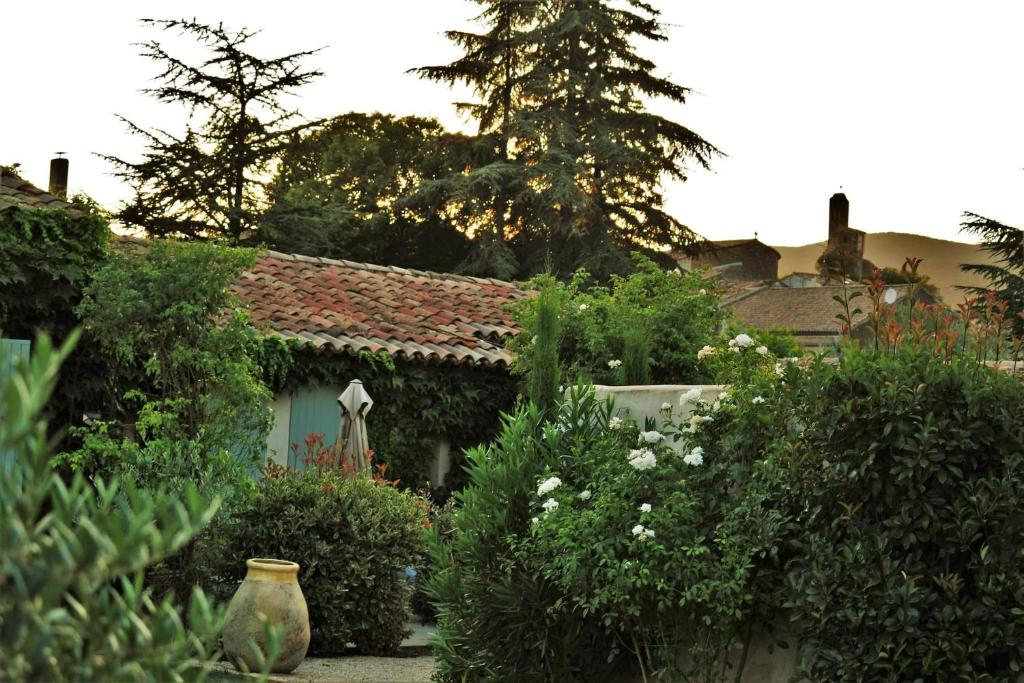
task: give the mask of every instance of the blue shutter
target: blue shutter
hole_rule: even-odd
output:
[[[337,399],[341,392],[337,387],[309,387],[297,390],[292,394],[289,429],[289,447],[288,462],[289,466],[298,469],[304,469],[305,439],[312,433],[324,434],[324,445],[331,445],[336,442],[339,434],[340,410]],[[298,454],[290,447],[298,444]]]
[[[0,339],[0,387],[4,384],[14,371],[17,359],[21,358],[28,363],[31,345],[28,340]],[[0,467],[11,467],[17,454],[12,450],[0,451]]]

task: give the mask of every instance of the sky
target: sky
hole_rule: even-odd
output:
[[[757,237],[768,244],[797,245],[826,239],[828,197],[841,188],[851,202],[850,225],[870,232],[899,231],[970,242],[958,229],[962,211],[970,210],[1016,225],[1024,225],[1024,92],[1020,86],[1024,44],[1019,38],[1024,2],[1009,0],[651,0],[662,13],[668,41],[640,46],[664,75],[694,91],[684,106],[652,102],[651,109],[695,130],[725,153],[708,170],[690,168],[687,182],[666,185],[667,208],[676,218],[710,240]],[[452,28],[470,28],[478,6],[469,0],[358,0],[266,2],[251,0],[106,1],[53,0],[0,3],[0,50],[4,60],[0,112],[0,163],[21,162],[23,176],[45,188],[49,159],[59,150],[70,158],[70,191],[85,191],[111,209],[127,197],[127,190],[97,153],[137,159],[143,142],[127,134],[116,113],[145,126],[176,130],[184,124],[184,110],[153,102],[140,92],[157,72],[133,44],[155,35],[137,22],[140,17],[186,17],[264,30],[253,44],[255,53],[270,56],[324,46],[308,64],[326,73],[289,101],[309,119],[360,110],[433,116],[450,128],[471,132],[473,124],[461,118],[450,103],[468,94],[406,73],[412,67],[450,62],[460,53],[442,34]]]

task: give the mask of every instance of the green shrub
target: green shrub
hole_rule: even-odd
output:
[[[96,272],[77,311],[85,323],[86,332],[104,351],[112,397],[105,414],[91,428],[79,430],[83,446],[59,459],[61,463],[90,474],[125,474],[143,486],[159,484],[179,488],[192,481],[207,495],[229,496],[244,485],[263,460],[270,425],[269,392],[261,380],[262,369],[250,355],[258,337],[229,287],[254,260],[253,252],[206,244],[178,243],[155,240],[113,251],[102,269]]]
[[[431,567],[426,589],[438,613],[438,639],[434,650],[441,681],[521,681],[596,680],[607,673],[611,639],[605,637],[600,624],[589,623],[563,603],[557,586],[543,575],[544,562],[529,549],[538,477],[555,463],[565,448],[585,448],[592,435],[575,432],[564,434],[551,423],[545,424],[541,410],[531,404],[504,418],[502,432],[492,444],[467,452],[469,485],[455,496],[457,503],[453,533],[448,537],[435,528],[431,544]]]
[[[39,418],[56,382],[57,368],[73,346],[75,335],[56,353],[45,336],[38,338],[32,360],[2,386],[2,418],[0,422],[0,450],[13,449],[16,457],[11,467],[0,467],[0,680],[69,681],[115,680],[156,681],[203,680],[206,666],[216,660],[215,642],[223,621],[221,611],[212,608],[199,590],[193,593],[188,611],[189,630],[168,598],[156,604],[142,584],[142,571],[185,545],[210,520],[215,508],[189,489],[183,502],[160,492],[136,490],[129,482],[89,483],[80,473],[66,483],[50,468],[46,424]]]
[[[236,582],[244,577],[246,558],[271,557],[297,562],[301,566],[299,580],[308,604],[312,633],[311,652],[317,654],[340,654],[351,640],[364,654],[392,653],[407,633],[411,587],[402,570],[418,563],[424,551],[424,510],[412,495],[376,480],[359,476],[352,478],[314,468],[301,472],[273,468],[214,526],[200,554],[210,563],[215,578]]]
[[[794,491],[793,509],[801,511],[802,551],[788,566],[791,600],[806,647],[806,669],[812,679],[843,681],[883,680],[990,681],[1015,679],[1024,661],[1024,515],[1021,511],[1024,483],[1024,387],[1019,380],[957,358],[943,359],[928,345],[906,345],[893,355],[847,348],[838,368],[816,365],[793,390],[803,393],[801,420],[805,430],[791,444],[789,458],[799,463],[788,483]]]
[[[623,384],[628,381],[645,380],[655,384],[696,383],[712,379],[697,362],[696,352],[715,338],[724,319],[713,283],[697,273],[683,275],[668,271],[641,255],[633,255],[637,271],[626,277],[612,276],[609,286],[589,286],[590,278],[586,271],[578,271],[569,284],[555,284],[561,307],[562,330],[559,357],[563,377],[570,381],[582,380],[598,384]],[[518,354],[512,370],[519,374],[530,374],[532,355],[527,351],[539,328],[539,297],[531,297],[517,304],[516,317],[523,330],[510,345]]]

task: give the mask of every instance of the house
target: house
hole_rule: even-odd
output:
[[[759,241],[756,237],[752,239],[716,241],[707,241],[697,245],[695,252],[687,256],[677,255],[676,259],[685,270],[696,270],[707,267],[724,281],[739,282],[766,281],[778,279],[778,262],[781,258],[781,254],[771,247]]]
[[[72,205],[66,202],[69,161],[65,158],[54,158],[50,163],[49,191],[44,191],[0,165],[0,212],[13,207],[35,209],[71,209]]]
[[[274,422],[268,443],[268,456],[283,465],[303,466],[291,444],[301,444],[310,433],[321,433],[328,444],[337,441],[340,417],[337,398],[357,373],[376,403],[367,418],[371,447],[384,436],[377,429],[390,410],[407,409],[389,405],[385,395],[391,388],[391,377],[382,373],[375,387],[373,358],[384,354],[400,367],[426,369],[437,377],[461,383],[463,377],[485,388],[489,399],[515,385],[508,372],[512,356],[503,343],[519,331],[508,306],[528,295],[526,291],[510,282],[271,252],[264,252],[235,285],[235,292],[248,306],[254,323],[274,335],[307,343],[300,361],[310,367],[341,368],[315,373],[316,379],[278,392],[273,402]],[[450,465],[449,451],[469,445],[457,427],[438,421],[433,445],[434,459],[428,470],[432,484],[441,485]],[[423,400],[442,402],[444,396],[431,396]],[[497,426],[497,410],[487,418]],[[485,410],[487,401],[480,400],[480,408]]]
[[[815,287],[795,287],[767,286],[722,302],[724,306],[730,306],[736,319],[743,324],[761,330],[786,330],[794,334],[798,342],[807,350],[820,350],[839,344],[842,339],[841,329],[836,317],[843,308],[833,297],[844,295],[843,285],[827,284]],[[851,336],[867,341],[871,338],[869,313],[871,306],[866,285],[847,285],[847,294],[862,293],[852,304],[864,311],[853,316]],[[911,285],[893,285],[886,288],[894,292],[896,305],[910,303]],[[914,295],[915,302],[935,303],[934,296],[919,287]]]

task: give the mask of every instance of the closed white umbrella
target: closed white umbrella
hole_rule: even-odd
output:
[[[369,448],[365,417],[373,405],[373,401],[365,390],[361,381],[356,379],[351,381],[346,389],[338,398],[341,414],[341,420],[339,438],[344,441],[343,452],[346,460],[356,472],[365,472],[370,468],[365,454]]]

